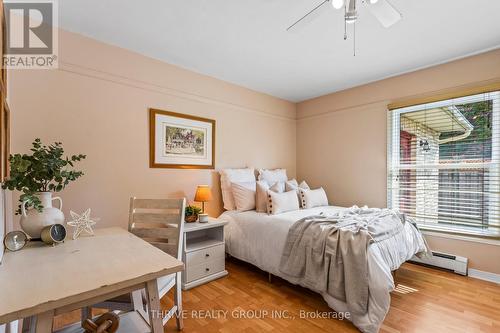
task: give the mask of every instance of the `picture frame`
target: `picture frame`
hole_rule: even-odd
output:
[[[150,108],[149,113],[150,139],[150,168],[157,168],[198,169],[215,169],[215,144],[216,124],[215,120],[184,114]]]

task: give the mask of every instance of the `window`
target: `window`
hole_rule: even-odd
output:
[[[390,110],[388,120],[388,206],[414,218],[418,225],[423,228],[477,235],[500,237],[499,205],[500,201],[500,144],[500,91],[480,94]]]

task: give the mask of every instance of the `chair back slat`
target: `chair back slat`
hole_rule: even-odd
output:
[[[130,202],[129,221],[129,231],[139,237],[167,253],[181,260],[181,248],[183,240],[183,224],[186,204],[185,199],[143,199],[131,198]]]
[[[132,229],[134,234],[139,237],[144,239],[147,238],[152,239],[156,238],[161,239],[174,239],[177,237],[178,229],[173,227],[165,227],[145,228],[141,228],[135,227]]]
[[[185,200],[183,199],[137,199],[137,197],[134,201],[134,207],[137,209],[179,209],[179,200]]]
[[[135,210],[133,218],[133,222],[136,223],[142,223],[140,222],[146,223],[150,222],[159,223],[166,223],[177,224],[178,222],[179,217],[179,213],[173,214],[154,213],[149,212],[147,213],[138,212],[138,210]]]

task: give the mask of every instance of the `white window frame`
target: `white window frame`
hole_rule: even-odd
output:
[[[492,154],[490,163],[479,163],[481,167],[489,166],[489,173],[494,175],[499,182],[490,182],[488,191],[495,194],[490,195],[490,199],[496,201],[498,205],[490,205],[490,211],[488,224],[494,225],[499,223],[498,216],[496,222],[493,217],[499,215],[500,201],[500,101],[500,91],[476,94],[469,96],[443,100],[435,102],[422,104],[390,110],[388,110],[387,175],[387,207],[393,209],[399,209],[399,182],[394,171],[401,167],[400,160],[400,118],[402,114],[428,109],[437,108],[461,104],[466,104],[488,100],[492,100]],[[424,224],[419,224],[419,228],[427,230],[461,234],[473,236],[479,236],[500,238],[499,231],[488,231],[474,230],[474,228],[456,228],[449,226],[444,226]],[[437,168],[457,168],[472,167],[471,163],[455,163],[444,166],[436,165]],[[417,167],[429,167],[430,165],[415,166]]]

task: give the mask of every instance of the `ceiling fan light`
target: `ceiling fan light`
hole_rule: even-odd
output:
[[[332,5],[335,9],[339,9],[343,7],[344,5],[344,0],[331,0],[332,4]]]
[[[355,11],[350,11],[345,14],[345,22],[349,24],[355,23],[357,21],[358,17],[357,12]]]

